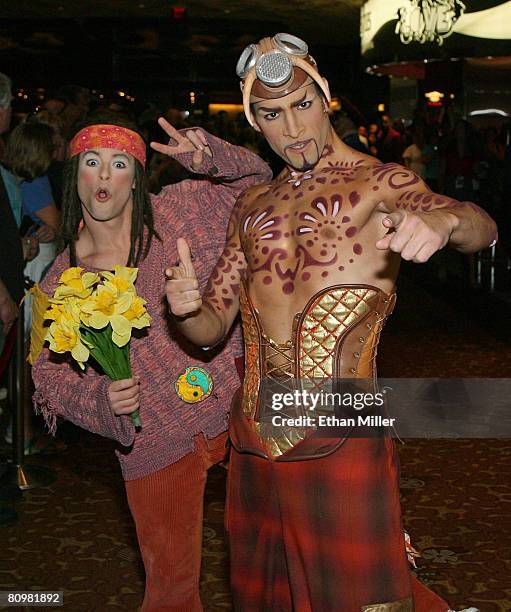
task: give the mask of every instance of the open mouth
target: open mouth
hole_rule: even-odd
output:
[[[96,191],[95,196],[96,199],[101,202],[105,202],[109,200],[111,197],[111,195],[108,190],[101,188]]]
[[[287,149],[296,152],[303,152],[308,147],[311,142],[311,139],[309,139],[305,141],[301,141],[288,146]]]

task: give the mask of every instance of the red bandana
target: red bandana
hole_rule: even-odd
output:
[[[117,149],[122,151],[131,155],[136,159],[145,167],[146,157],[146,147],[144,142],[140,135],[134,131],[126,128],[114,125],[103,125],[99,124],[90,126],[83,129],[78,132],[71,141],[69,147],[70,157],[91,149],[102,148]]]

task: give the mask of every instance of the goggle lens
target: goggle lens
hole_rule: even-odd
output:
[[[278,48],[287,53],[301,57],[304,57],[308,55],[308,46],[306,42],[299,38],[293,35],[285,33],[278,33],[272,39]]]
[[[245,78],[252,67],[256,64],[257,58],[257,46],[254,44],[249,44],[243,51],[240,56],[236,66],[236,72],[239,78]]]

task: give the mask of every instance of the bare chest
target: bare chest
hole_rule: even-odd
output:
[[[331,171],[317,174],[307,179],[307,174],[293,181],[280,183],[258,198],[244,212],[240,224],[240,237],[251,279],[259,285],[279,285],[283,294],[292,294],[300,283],[320,284],[341,282],[344,273],[367,255],[368,243],[375,239],[371,221],[376,195],[371,186],[348,170],[344,173]]]

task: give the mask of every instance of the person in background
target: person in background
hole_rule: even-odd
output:
[[[504,204],[502,210],[501,216],[503,223],[503,246],[507,257],[508,263],[511,267],[511,124],[503,126],[501,133],[501,138],[504,149],[503,162],[503,174],[502,197]]]
[[[358,128],[358,133],[360,141],[363,143],[367,150],[368,151],[369,151],[369,147],[368,134],[367,127],[364,125],[360,125]]]
[[[37,238],[39,245],[39,251],[36,257],[25,264],[24,275],[31,285],[40,282],[45,272],[56,257],[57,236],[60,220],[60,213],[55,205],[47,173],[54,154],[54,131],[50,126],[40,123],[25,122],[17,126],[11,133],[6,150],[4,164],[19,182],[22,200],[23,217],[21,231],[25,239]],[[65,445],[54,441],[51,437],[40,432],[34,427],[31,403],[32,386],[29,366],[27,363],[25,379],[26,383],[25,394],[25,454],[33,454],[41,452],[51,453],[66,449]],[[32,322],[32,294],[27,294],[24,303],[25,340],[28,346]],[[12,439],[10,426],[5,436],[8,444]]]
[[[403,157],[404,165],[422,178],[424,178],[425,168],[422,157],[423,155],[422,151],[424,144],[423,129],[418,126],[413,130],[412,143],[403,151]]]
[[[21,219],[21,196],[17,180],[0,164],[0,380],[6,380],[7,365],[12,357],[13,339],[11,331],[18,315],[18,305],[23,295],[23,271],[24,259],[35,256],[37,249],[37,240],[32,238],[21,241],[18,230]],[[10,525],[18,519],[13,502],[20,496],[19,487],[11,485],[1,485],[0,490],[0,528]],[[4,134],[9,131],[11,114],[11,80],[0,72],[0,133]],[[0,400],[6,399],[8,395],[6,386],[0,386]],[[0,465],[0,477],[3,469]]]
[[[0,72],[0,161],[2,161],[5,151],[5,138],[10,128],[12,113],[11,104],[12,98],[11,79],[6,75]]]
[[[381,126],[382,132],[381,145],[379,148],[379,159],[385,163],[394,162],[400,162],[402,159],[402,155],[404,147],[404,143],[403,134],[394,127],[392,119],[387,113],[381,116]]]
[[[47,173],[53,158],[55,148],[54,141],[54,130],[48,125],[40,123],[26,122],[17,126],[12,132],[7,146],[4,164],[18,179],[20,183],[26,230],[26,235],[36,237],[39,242],[39,255],[25,267],[25,274],[35,283],[40,281],[44,272],[53,261],[56,254],[56,240],[60,223],[60,213],[55,204],[49,179]],[[30,316],[26,316],[26,322],[29,328]]]
[[[66,102],[61,98],[57,95],[51,93],[48,98],[45,102],[43,107],[45,111],[54,116],[59,116],[66,106]]]
[[[438,193],[443,193],[443,190],[440,179],[441,175],[441,157],[440,140],[438,130],[435,126],[432,126],[426,134],[425,142],[422,151],[422,162],[424,165],[424,180],[431,190]]]
[[[54,149],[52,159],[49,167],[47,173],[56,207],[61,210],[62,193],[63,173],[64,162],[67,156],[67,144],[63,135],[64,124],[60,116],[52,114],[47,110],[42,110],[28,117],[26,122],[37,123],[41,123],[50,126],[53,131],[53,141]]]
[[[445,155],[446,159],[445,178],[445,195],[464,201],[474,201],[478,199],[479,185],[476,174],[476,167],[481,157],[481,148],[475,130],[467,120],[459,119],[456,123],[447,143]]]
[[[20,237],[19,230],[22,218],[22,198],[18,180],[4,165],[0,163],[0,314],[0,356],[6,336],[17,317],[18,305],[24,293],[23,272],[24,262],[34,259],[38,252],[38,241],[35,236],[27,237]],[[8,133],[10,127],[11,115],[11,102],[12,98],[11,81],[7,75],[0,73],[0,134]],[[2,355],[4,364],[7,360],[7,355]],[[4,388],[1,395],[5,394]]]
[[[362,141],[355,125],[349,117],[345,115],[340,115],[333,120],[334,128],[337,134],[345,144],[358,151],[364,153],[368,153],[368,149]]]
[[[370,123],[368,132],[369,152],[373,157],[379,157],[380,153],[382,138],[383,134],[380,127],[377,123]]]
[[[91,100],[90,90],[84,87],[72,84],[61,87],[57,93],[57,99],[64,101],[65,105],[61,110],[59,115],[63,122],[63,136],[68,141],[77,124],[84,120],[89,112]]]

